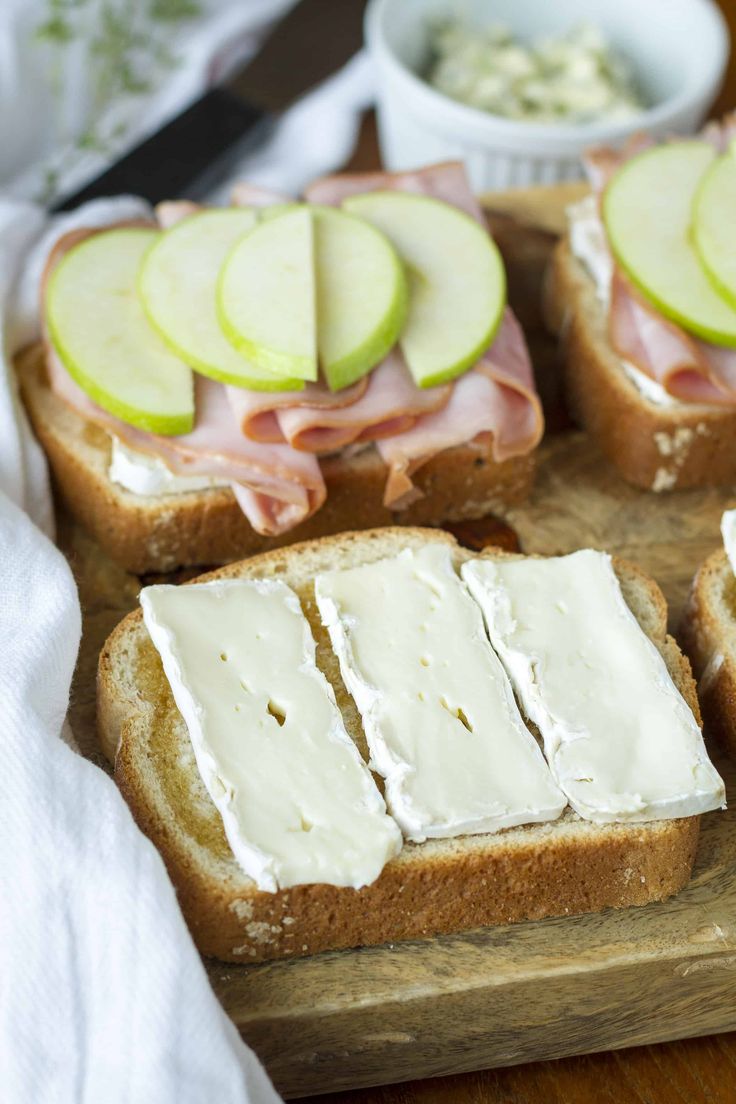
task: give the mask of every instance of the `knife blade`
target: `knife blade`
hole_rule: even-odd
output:
[[[126,192],[140,195],[153,204],[185,195],[196,200],[226,175],[229,166],[267,133],[268,125],[295,100],[342,66],[361,47],[363,11],[367,0],[300,0],[274,28],[257,54],[245,66],[220,85],[209,90],[153,134],[132,149],[91,182],[56,202],[51,209],[54,213],[68,210],[90,199]]]

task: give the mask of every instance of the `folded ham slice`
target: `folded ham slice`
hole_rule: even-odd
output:
[[[47,358],[50,385],[55,394],[87,420],[114,435],[134,451],[161,459],[174,474],[209,476],[230,483],[240,505],[255,530],[264,535],[277,535],[287,531],[314,513],[325,502],[326,490],[319,464],[314,456],[291,449],[288,445],[256,444],[242,435],[231,413],[223,385],[201,376],[195,376],[196,425],[191,432],[183,436],[162,437],[135,428],[104,411],[75,383],[50,347]]]
[[[666,318],[638,294],[618,269],[614,269],[609,310],[609,338],[612,346],[619,355],[662,386],[672,396],[684,402],[733,406],[736,402],[736,350],[713,345],[697,338]]]
[[[233,386],[227,386],[227,395],[237,423],[245,435],[252,440],[270,443],[279,443],[287,439],[280,425],[279,416],[282,411],[303,407],[311,411],[316,421],[323,410],[336,409],[351,405],[361,398],[368,386],[368,377],[364,377],[351,386],[339,392],[331,392],[324,381],[306,384],[302,390],[294,392],[257,392]]]
[[[485,226],[485,222],[481,206],[470,188],[464,167],[461,162],[448,162],[417,170],[399,173],[378,172],[354,174],[336,174],[319,179],[307,187],[304,194],[308,202],[338,207],[349,196],[383,190],[395,190],[428,196],[445,202],[460,209]]]
[[[590,148],[585,151],[582,158],[583,167],[592,190],[598,195],[601,194],[612,177],[624,163],[654,145],[654,140],[649,136],[643,133],[636,133],[630,137],[622,147],[617,149],[605,146],[595,147]]]
[[[192,201],[186,200],[171,200],[158,203],[154,209],[155,219],[162,230],[169,229],[202,209],[200,205]]]
[[[491,434],[493,457],[498,461],[526,453],[537,445],[544,431],[541,405],[534,389],[532,369],[522,331],[512,311],[507,308],[495,341],[480,363],[455,382],[448,402],[440,411],[418,418],[411,430],[377,442],[377,449],[389,469],[383,504],[392,509],[405,508],[422,495],[411,479],[417,470],[439,452]]]
[[[394,349],[370,374],[351,387],[335,393],[330,392],[324,383],[306,385],[304,392],[275,394],[268,396],[233,387],[227,388],[230,403],[244,434],[256,441],[284,442],[301,451],[328,453],[358,441],[371,441],[405,431],[422,415],[439,409],[447,403],[452,387],[448,385],[424,390],[417,387],[398,349]]]
[[[230,201],[233,206],[267,207],[279,204],[294,203],[294,198],[288,194],[266,188],[246,182],[238,182],[233,185],[230,194]]]

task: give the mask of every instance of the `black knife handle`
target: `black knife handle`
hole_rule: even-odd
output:
[[[66,211],[90,199],[124,193],[140,195],[154,204],[163,200],[180,197],[184,192],[193,197],[192,182],[208,173],[212,166],[236,146],[240,147],[254,127],[265,120],[266,115],[263,110],[242,100],[224,88],[216,87],[207,92],[182,113],[123,157],[97,178],[75,193],[64,197],[52,206],[52,212]]]

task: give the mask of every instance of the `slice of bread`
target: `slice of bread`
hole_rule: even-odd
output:
[[[309,520],[279,537],[263,537],[254,531],[228,488],[150,497],[138,496],[113,483],[108,476],[111,448],[109,435],[71,410],[48,387],[42,346],[28,348],[16,361],[21,393],[34,429],[48,457],[57,492],[70,514],[79,520],[117,562],[133,573],[164,572],[183,566],[220,564],[302,540],[353,529],[400,524],[436,525],[500,513],[527,497],[534,479],[534,452],[498,463],[493,457],[490,443],[471,443],[446,450],[426,463],[416,475],[416,483],[425,495],[406,510],[392,512],[382,504],[387,469],[375,448],[370,447],[353,456],[333,456],[321,462],[328,492],[325,504]]]
[[[731,754],[736,754],[736,578],[725,551],[720,549],[707,558],[696,573],[678,631],[678,638],[691,662],[694,673],[698,680],[698,695],[707,727]]]
[[[556,248],[546,274],[543,295],[543,307],[546,324],[560,339],[567,400],[573,417],[592,435],[607,458],[616,466],[625,479],[636,486],[657,491],[728,483],[736,481],[736,409],[689,403],[663,407],[644,396],[625,373],[609,341],[607,315],[596,295],[595,286],[582,264],[572,254],[568,240],[563,238]]]
[[[249,962],[432,935],[485,925],[648,903],[678,892],[689,879],[698,839],[699,817],[634,824],[592,825],[568,810],[559,821],[482,835],[408,843],[375,882],[358,891],[324,885],[305,885],[271,894],[260,891],[238,866],[226,841],[221,820],[198,774],[187,732],[138,610],[127,617],[110,636],[101,652],[98,674],[98,730],[107,755],[115,760],[115,777],[139,824],[161,851],[196,942],[202,952],[225,960]],[[348,567],[395,555],[403,548],[435,541],[450,545],[456,565],[478,554],[462,548],[447,534],[428,529],[388,528],[307,542],[232,565],[202,578],[280,577],[297,591],[317,641],[317,662],[332,684],[349,732],[366,758],[366,748],[358,713],[345,688],[314,602],[313,579],[322,570]],[[658,586],[635,566],[620,561],[616,566],[626,599],[641,625],[662,653],[673,679],[699,719],[698,705],[689,665],[666,630],[666,604]],[[505,555],[495,548],[484,555]]]

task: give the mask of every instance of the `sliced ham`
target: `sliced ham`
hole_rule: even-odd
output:
[[[372,441],[406,431],[422,415],[439,409],[447,403],[452,388],[448,385],[425,390],[417,387],[398,349],[394,349],[368,376],[352,387],[333,394],[322,384],[315,384],[289,399],[274,395],[270,402],[262,396],[235,388],[227,389],[231,405],[244,432],[252,439],[287,442],[295,449],[316,453],[330,453],[355,442]]]
[[[726,115],[721,119],[708,122],[701,131],[700,136],[707,141],[711,142],[719,153],[725,153],[736,134],[736,110]]]
[[[312,514],[323,504],[326,492],[321,470],[315,457],[292,449],[287,445],[265,445],[248,441],[241,433],[231,413],[223,385],[201,376],[195,376],[196,422],[193,432],[177,437],[163,437],[134,428],[98,407],[70,376],[53,351],[49,350],[47,360],[51,387],[58,396],[87,420],[115,435],[133,450],[159,458],[177,475],[200,475],[221,479],[230,483],[243,510],[256,531],[265,535],[276,535],[285,532]]]
[[[585,151],[582,160],[585,172],[592,189],[596,194],[600,195],[614,174],[624,163],[653,145],[654,141],[651,137],[643,133],[636,133],[629,138],[621,148],[616,148],[604,146],[590,148]]]
[[[485,226],[485,222],[480,204],[470,188],[464,167],[461,162],[447,162],[418,170],[400,173],[377,172],[357,174],[337,174],[322,178],[309,185],[304,194],[307,201],[337,207],[349,196],[381,190],[394,190],[429,196],[443,201],[462,210]]]
[[[238,182],[233,185],[230,194],[230,201],[233,206],[240,206],[265,207],[294,202],[294,197],[284,193],[245,182]]]
[[[169,229],[202,209],[200,205],[192,201],[186,200],[172,200],[159,202],[154,209],[155,219],[162,230]]]
[[[278,204],[294,202],[292,197],[286,194],[270,190],[240,181],[233,186],[230,196],[231,205],[239,207],[266,207]],[[156,220],[162,229],[168,229],[184,219],[203,209],[202,205],[190,200],[166,200],[157,204],[155,208]]]
[[[684,402],[729,405],[736,405],[736,350],[713,345],[691,335],[662,315],[635,291],[619,270],[615,270],[612,281],[609,314],[609,338],[612,346],[619,355],[662,386],[672,396]]]
[[[511,310],[507,308],[499,333],[489,351],[476,367],[455,381],[447,404],[439,411],[420,417],[409,431],[378,441],[377,448],[389,470],[383,502],[387,507],[398,510],[405,508],[422,495],[411,479],[416,471],[437,454],[449,448],[491,435],[493,456],[498,461],[524,454],[537,445],[543,433],[543,419],[539,400],[533,389],[533,375],[523,334]]]
[[[229,401],[237,422],[246,436],[252,440],[270,443],[282,443],[287,439],[279,423],[279,414],[283,410],[305,407],[312,411],[313,417],[318,417],[318,412],[328,409],[338,409],[356,402],[365,392],[368,385],[368,377],[364,377],[351,386],[339,392],[331,392],[324,381],[309,383],[299,392],[257,392],[231,386],[226,388]]]

